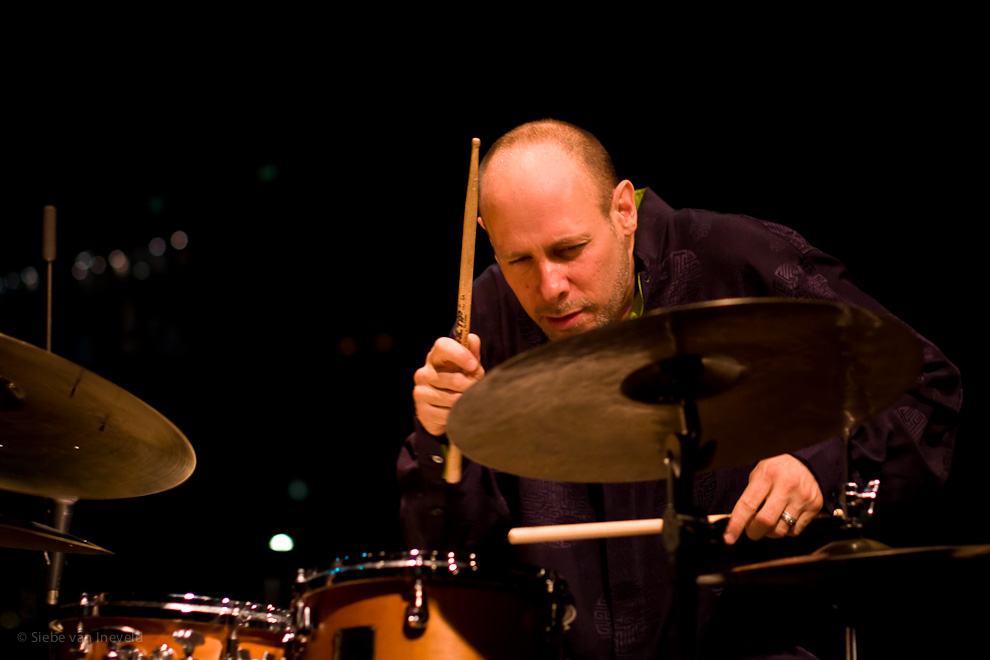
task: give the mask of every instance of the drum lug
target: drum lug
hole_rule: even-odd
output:
[[[247,649],[241,649],[239,640],[236,630],[231,633],[227,643],[227,650],[223,660],[275,660],[275,655],[265,650],[260,658],[251,658],[251,652]]]
[[[93,640],[105,640],[108,652],[105,657],[111,660],[145,660],[144,655],[137,648],[130,644],[124,644],[124,646],[117,646],[126,638],[140,640],[142,635],[140,630],[127,626],[106,626],[97,628],[80,638],[80,644],[90,647]]]
[[[73,645],[69,651],[70,655],[75,658],[85,658],[90,652],[92,644],[92,637],[86,634],[84,626],[81,619],[76,628],[76,634],[73,641]]]
[[[298,635],[304,635],[310,633],[312,629],[311,616],[311,612],[310,607],[300,600],[297,604],[295,614],[295,633]]]
[[[114,651],[116,660],[146,660],[146,656],[138,648],[128,644]]]
[[[253,659],[249,650],[241,649],[237,651],[236,656],[231,656],[236,660],[275,660],[275,656],[268,651],[264,651],[261,658]]]
[[[412,587],[408,605],[405,612],[405,627],[407,636],[417,636],[421,635],[427,626],[429,616],[429,612],[427,600],[422,578],[417,578]]]
[[[74,646],[69,649],[69,654],[74,658],[80,659],[85,658],[89,655],[91,648],[91,642],[89,637],[82,637],[77,639],[73,642]]]
[[[227,640],[226,649],[226,653],[223,658],[223,660],[241,660],[239,646],[240,646],[236,628],[230,633],[230,634]]]
[[[205,640],[204,636],[199,632],[191,629],[177,629],[171,635],[182,648],[185,654],[186,659],[192,658],[195,648],[204,644]]]
[[[173,660],[174,656],[174,651],[165,644],[162,644],[160,648],[152,652],[150,660]]]

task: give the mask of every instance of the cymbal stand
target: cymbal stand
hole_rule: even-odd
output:
[[[680,355],[651,364],[631,374],[623,381],[622,390],[627,397],[646,403],[677,406],[681,415],[680,432],[660,438],[667,481],[667,505],[663,517],[662,539],[672,567],[676,623],[675,627],[682,659],[692,660],[695,656],[698,597],[697,580],[704,562],[705,549],[715,544],[719,539],[707,517],[701,514],[694,504],[694,478],[696,470],[706,467],[711,461],[714,445],[701,446],[701,422],[695,399],[716,393],[730,386],[742,372],[740,365],[730,358],[719,357],[713,359],[695,355]]]
[[[880,479],[871,479],[861,491],[858,484],[852,481],[851,468],[852,461],[850,424],[846,424],[842,434],[844,446],[845,474],[846,480],[845,487],[839,492],[839,508],[835,513],[841,517],[842,522],[840,529],[845,538],[827,544],[816,552],[835,556],[869,551],[889,549],[887,545],[864,537],[864,528],[873,515],[877,495],[880,485]],[[850,616],[844,624],[844,644],[846,660],[858,660],[857,630]],[[844,604],[834,603],[837,610],[842,610]]]
[[[65,561],[64,553],[60,551],[55,551],[50,554],[46,552],[45,555],[48,562],[48,567],[45,587],[46,591],[46,603],[51,606],[58,605],[61,577]],[[52,517],[52,526],[63,534],[68,532],[76,500],[61,498],[52,500],[53,504]]]
[[[842,436],[844,446],[845,474],[845,487],[839,492],[839,506],[842,521],[842,529],[847,532],[852,532],[862,538],[864,528],[874,513],[875,503],[880,484],[880,479],[870,480],[863,489],[859,490],[858,484],[852,481],[852,453],[850,424],[846,424]]]
[[[663,517],[662,538],[673,569],[675,601],[677,605],[676,626],[681,657],[686,660],[692,660],[695,656],[698,599],[697,580],[704,562],[704,550],[715,542],[717,535],[707,517],[701,514],[693,502],[694,475],[697,467],[703,467],[699,442],[700,436],[700,421],[695,401],[685,398],[680,401],[684,431],[674,435],[678,442],[667,442],[663,461],[666,469],[668,502]]]
[[[50,204],[43,208],[43,235],[42,256],[47,265],[46,345],[47,352],[52,353],[52,298],[53,262],[56,257],[56,208]],[[46,601],[48,605],[57,605],[62,572],[65,560],[64,552],[57,551],[45,554],[48,565],[46,580]],[[68,532],[76,498],[52,499],[52,526],[63,534]]]

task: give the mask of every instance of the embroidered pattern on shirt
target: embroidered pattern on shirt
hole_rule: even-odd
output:
[[[809,277],[807,272],[800,264],[793,262],[787,262],[778,266],[774,273],[773,289],[775,294],[784,297],[810,298],[830,300],[834,300],[838,297],[828,284],[827,279],[819,273]]]
[[[659,307],[667,307],[680,304],[695,299],[699,291],[701,279],[701,267],[697,256],[693,251],[687,250],[673,251],[661,262],[660,273],[660,279],[656,290],[659,294]],[[655,296],[651,296],[651,303],[648,308],[655,308],[654,301]]]

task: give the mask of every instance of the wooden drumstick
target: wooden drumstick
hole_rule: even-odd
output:
[[[47,263],[47,302],[46,325],[46,349],[50,354],[52,347],[52,279],[53,273],[52,266],[56,256],[56,208],[51,205],[46,205],[43,209],[43,244],[42,248],[43,258]]]
[[[473,137],[464,213],[462,243],[456,324],[456,339],[465,347],[469,347],[469,341],[476,231],[478,212],[478,171],[480,139]],[[461,478],[461,452],[451,441],[448,448],[445,480],[449,483],[458,483]]]
[[[515,528],[509,530],[508,537],[509,543],[515,545],[548,542],[606,538],[663,533],[663,518],[650,519],[557,525]],[[714,514],[706,517],[710,524],[730,517],[730,514]]]

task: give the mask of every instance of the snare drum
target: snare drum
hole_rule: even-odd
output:
[[[555,659],[561,657],[563,631],[573,618],[574,608],[565,583],[550,571],[528,567],[499,570],[479,565],[477,557],[413,551],[409,553],[366,555],[340,559],[324,572],[301,572],[294,601],[296,641],[299,660],[421,660],[441,658],[445,660]]]
[[[67,617],[51,622],[50,627],[56,634],[60,660],[118,658],[125,660],[179,660],[191,657],[199,660],[285,660],[287,648],[293,636],[289,614],[272,606],[185,594],[171,594],[163,598],[124,597],[116,598],[101,594],[83,594],[77,603],[67,606],[72,611]]]

